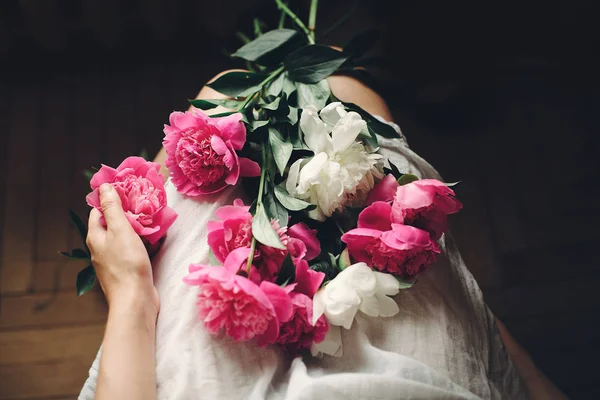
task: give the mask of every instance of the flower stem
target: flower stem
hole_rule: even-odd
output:
[[[309,43],[314,44],[314,39],[311,35],[309,30],[304,24],[288,7],[282,0],[275,0],[276,3],[279,9],[290,17],[296,24],[306,35],[308,39]],[[311,0],[314,2],[316,0]]]
[[[281,11],[281,12],[278,25],[278,29],[280,29],[284,28],[285,22],[286,13],[283,11]]]
[[[256,208],[258,211],[259,207],[263,207],[262,202],[262,197],[264,192],[264,188],[267,165],[266,144],[264,141],[261,143],[262,151],[262,158],[261,173],[257,198]],[[250,275],[253,260],[256,246],[256,240],[254,236],[252,236],[251,245],[251,251],[248,260],[246,270],[247,274]]]
[[[243,111],[250,102],[262,88],[265,85],[269,83],[276,78],[283,72],[285,67],[283,65],[269,74],[258,86],[259,89],[255,92],[248,95],[238,108],[237,111],[239,112]]]
[[[334,221],[338,229],[343,236],[346,233],[337,220],[334,217]]]
[[[316,18],[318,5],[318,0],[311,0],[311,3],[309,15],[309,23],[308,27],[309,31],[309,42],[313,44],[315,43]]]

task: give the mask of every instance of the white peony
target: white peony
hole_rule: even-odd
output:
[[[316,209],[309,212],[309,217],[321,221],[346,204],[356,206],[365,200],[367,194],[373,187],[376,179],[381,178],[380,164],[381,156],[368,151],[362,143],[355,141],[359,134],[367,128],[367,124],[358,113],[346,111],[340,102],[334,102],[323,108],[319,114],[314,108],[304,109],[300,120],[300,127],[304,135],[304,141],[315,155],[310,158],[298,160],[291,165],[286,184],[286,188],[290,195],[317,205]]]
[[[399,310],[396,301],[388,296],[393,296],[399,293],[400,285],[398,281],[394,276],[375,271],[368,267],[366,263],[361,262],[352,265],[340,272],[337,276],[314,295],[313,302],[313,325],[324,314],[330,326],[330,332],[323,343],[313,344],[313,354],[323,353],[333,355],[341,355],[341,337],[338,326],[350,329],[356,315],[360,311],[367,315],[374,317],[388,317],[397,314]]]

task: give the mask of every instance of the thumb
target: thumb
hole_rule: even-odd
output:
[[[107,225],[107,229],[118,229],[128,225],[128,221],[122,208],[122,205],[120,197],[117,191],[111,184],[104,184],[99,187],[101,208]]]

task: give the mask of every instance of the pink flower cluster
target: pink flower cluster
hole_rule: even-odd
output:
[[[448,229],[447,215],[458,212],[462,207],[461,203],[454,198],[454,192],[441,181],[430,179],[418,180],[402,186],[398,185],[394,176],[390,174],[377,184],[371,192],[367,200],[368,205],[359,215],[357,228],[349,231],[342,236],[342,241],[347,244],[350,255],[359,262],[363,262],[380,271],[390,273],[405,279],[413,279],[435,261],[440,250],[436,241]]]
[[[231,185],[235,185],[240,177],[251,177],[260,175],[260,166],[255,162],[247,158],[239,157],[236,152],[242,149],[246,141],[246,129],[241,120],[242,116],[239,112],[224,117],[212,118],[195,108],[192,112],[173,112],[170,116],[169,125],[165,125],[164,130],[165,136],[163,143],[167,156],[166,165],[169,169],[172,181],[178,191],[190,196],[200,196],[219,192]]]
[[[167,205],[167,198],[164,186],[164,177],[159,173],[160,165],[156,163],[147,161],[140,157],[128,157],[115,169],[104,164],[93,176],[90,182],[92,192],[87,195],[86,200],[89,205],[102,211],[99,196],[99,187],[105,183],[111,184],[116,190],[120,197],[123,209],[128,220],[135,232],[152,245],[156,244],[166,233],[177,217],[177,213]],[[101,222],[105,224],[103,216]]]
[[[245,270],[251,252],[252,228],[252,216],[241,200],[237,199],[232,206],[224,206],[216,211],[217,220],[208,223],[208,243],[218,261],[224,265],[221,269],[206,265],[194,264],[189,267],[190,274],[183,279],[185,283],[200,287],[197,304],[200,316],[209,332],[216,334],[222,330],[236,341],[255,339],[259,345],[277,343],[292,353],[297,353],[310,347],[313,342],[319,343],[324,339],[329,326],[322,316],[314,326],[312,322],[312,298],[322,283],[325,275],[310,269],[307,262],[320,254],[320,245],[314,230],[310,230],[303,222],[289,227],[280,227],[276,220],[272,223],[286,249],[280,250],[257,243],[250,271]],[[294,282],[282,288],[274,283],[285,259],[289,253],[296,269]]]

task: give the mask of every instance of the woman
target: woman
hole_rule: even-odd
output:
[[[516,398],[565,398],[535,367],[529,358],[494,318],[485,305],[480,290],[465,266],[450,236],[443,242],[444,256],[420,280],[418,284],[396,296],[401,312],[391,319],[359,317],[351,330],[343,332],[344,354],[339,358],[289,359],[275,348],[261,349],[250,343],[237,343],[207,334],[196,314],[194,300],[196,292],[181,282],[190,262],[207,262],[209,254],[204,228],[216,209],[243,194],[234,188],[219,195],[199,200],[181,196],[168,181],[166,187],[170,204],[180,215],[151,266],[143,244],[128,223],[121,209],[118,194],[109,186],[101,186],[101,203],[108,227],[99,225],[100,212],[93,210],[90,215],[88,241],[96,271],[109,304],[109,315],[102,349],[92,367],[80,398],[110,399],[283,398],[287,399],[334,398],[444,398],[485,399]],[[352,102],[387,121],[392,120],[388,107],[375,92],[352,78],[337,76],[327,79],[335,96],[343,101]],[[398,127],[399,139],[381,140],[382,152],[402,170],[422,177],[440,178],[435,170],[408,147]],[[212,99],[224,96],[205,86],[197,98]],[[163,165],[166,156],[163,149],[155,160]]]

